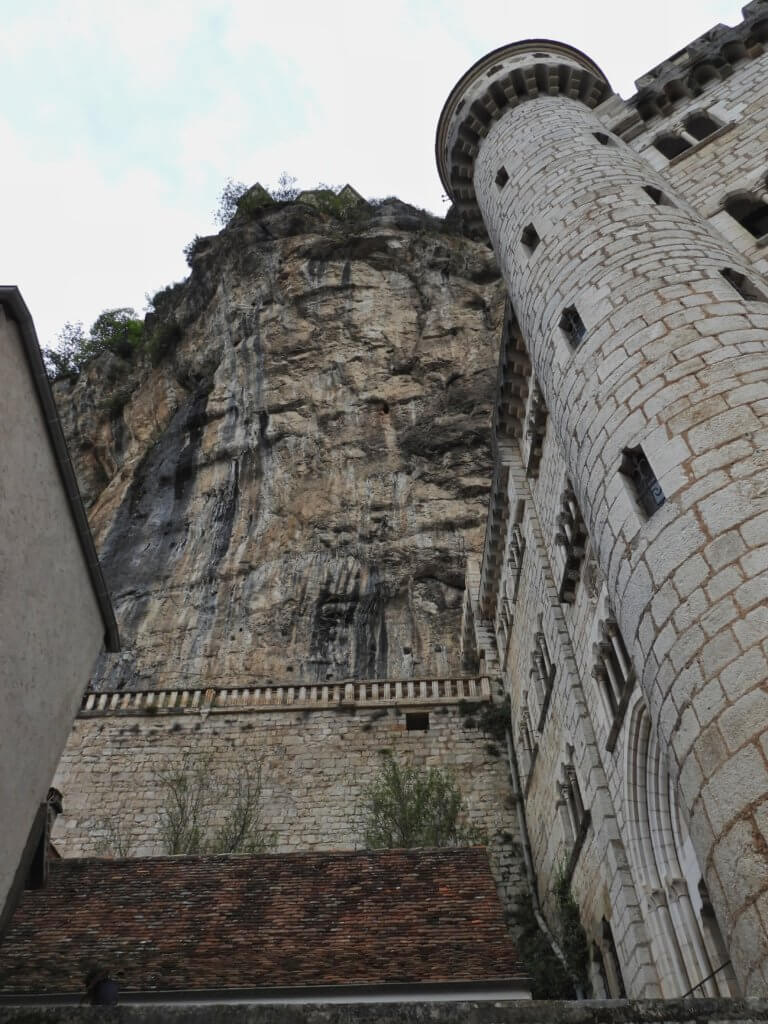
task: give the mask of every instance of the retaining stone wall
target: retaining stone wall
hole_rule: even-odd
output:
[[[522,874],[517,825],[505,753],[477,728],[469,728],[456,705],[429,707],[430,731],[406,731],[405,713],[399,708],[258,711],[162,714],[120,714],[77,718],[53,783],[63,794],[64,812],[56,822],[52,840],[63,856],[98,856],[108,840],[108,821],[126,838],[132,857],[163,853],[157,828],[163,799],[156,773],[178,763],[185,753],[199,751],[211,756],[214,772],[237,771],[244,757],[261,760],[263,767],[263,818],[265,830],[275,836],[275,852],[359,848],[364,844],[360,806],[365,788],[377,778],[383,750],[389,750],[398,761],[453,770],[466,802],[469,824],[487,835],[492,864],[505,901],[511,905],[520,889]]]

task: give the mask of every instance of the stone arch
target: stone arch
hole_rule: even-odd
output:
[[[664,996],[668,998],[683,996],[695,988],[699,996],[734,996],[733,974],[722,970],[722,945],[715,925],[703,916],[705,907],[700,888],[701,874],[669,772],[665,751],[659,741],[644,699],[638,694],[632,707],[626,737],[626,802],[629,831],[628,854],[637,885],[645,904],[645,914]]]

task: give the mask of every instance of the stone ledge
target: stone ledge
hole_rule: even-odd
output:
[[[248,687],[216,688],[192,688],[161,690],[113,691],[85,694],[78,718],[98,717],[118,715],[166,715],[293,710],[325,710],[337,708],[376,708],[400,706],[420,706],[457,705],[461,700],[476,703],[493,701],[492,680],[488,675],[445,679],[372,680],[314,684],[285,684],[263,683]]]
[[[74,1024],[92,1022],[113,1022],[117,1024],[662,1024],[695,1021],[699,1024],[733,1021],[747,1024],[768,1021],[768,1000],[690,999],[686,1000],[610,1001],[536,1001],[520,1000],[477,1002],[433,1002],[276,1005],[230,1004],[217,1003],[176,1005],[170,1004],[125,1005],[113,1007],[47,1006],[0,1006],[0,1024]]]

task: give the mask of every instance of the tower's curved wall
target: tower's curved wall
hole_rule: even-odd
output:
[[[766,710],[768,611],[768,490],[765,454],[768,424],[768,302],[744,298],[721,273],[726,267],[768,293],[752,266],[701,220],[650,166],[604,126],[590,108],[601,96],[599,87],[583,88],[584,64],[580,54],[569,60],[560,49],[549,69],[532,52],[517,81],[534,85],[478,123],[447,131],[446,122],[462,101],[454,93],[443,117],[441,167],[444,179],[464,206],[476,199],[502,270],[608,591],[660,740],[666,747],[693,841],[737,973],[748,994],[767,991],[768,935],[768,788]],[[667,499],[649,518],[640,508],[631,481],[620,472],[624,450],[641,447]],[[576,311],[585,332],[576,345],[560,324],[565,310]],[[499,97],[487,72],[481,89]]]

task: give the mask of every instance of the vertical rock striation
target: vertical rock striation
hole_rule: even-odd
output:
[[[158,295],[146,328],[175,322],[182,329],[177,344],[155,367],[102,356],[73,384],[57,384],[57,398],[121,628],[124,653],[104,658],[93,681],[96,689],[245,684],[256,676],[314,680],[453,673],[460,670],[459,634],[465,555],[481,547],[491,463],[488,430],[503,293],[493,256],[485,245],[451,234],[444,223],[393,200],[374,208],[352,227],[309,207],[291,204],[236,216],[225,232],[196,244],[189,280]]]

